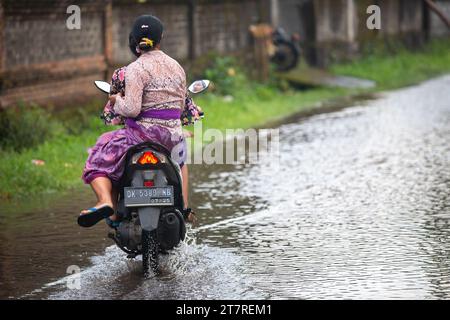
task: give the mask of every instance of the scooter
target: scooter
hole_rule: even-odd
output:
[[[177,246],[185,238],[186,230],[182,189],[182,181],[181,170],[178,164],[172,160],[170,152],[162,145],[149,141],[130,148],[126,154],[125,171],[120,183],[120,192],[118,202],[117,214],[121,222],[117,228],[109,233],[108,237],[112,239],[120,249],[127,253],[129,259],[142,254],[144,276],[148,276],[150,271],[158,273],[158,254],[165,253]],[[188,89],[191,93],[199,93],[207,89],[210,83],[208,80],[200,80],[192,83]],[[106,93],[111,92],[109,83],[102,81],[94,81],[97,88]]]
[[[288,71],[296,67],[300,60],[300,54],[299,37],[297,34],[293,34],[290,38],[284,29],[279,27],[274,30],[272,37],[272,41],[276,48],[271,60],[277,67],[277,71],[284,72]]]

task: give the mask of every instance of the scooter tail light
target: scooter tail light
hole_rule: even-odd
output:
[[[144,181],[144,186],[147,187],[153,187],[154,185],[154,181],[152,180],[148,180]]]
[[[146,152],[144,152],[142,156],[139,158],[138,163],[142,165],[149,164],[155,164],[159,163],[159,160],[152,152],[148,151]]]

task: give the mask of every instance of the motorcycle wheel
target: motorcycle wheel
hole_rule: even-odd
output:
[[[142,249],[143,265],[143,269],[144,277],[150,276],[150,271],[157,275],[158,269],[158,259],[159,247],[157,239],[157,235],[156,230],[150,231],[142,230]]]
[[[276,51],[274,55],[271,60],[277,67],[277,71],[283,72],[288,71],[296,67],[299,61],[299,54],[297,49],[293,43],[288,41],[278,41],[276,44]]]

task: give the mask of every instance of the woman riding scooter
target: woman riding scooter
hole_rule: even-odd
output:
[[[169,151],[182,149],[174,158],[181,168],[183,183],[183,194],[185,206],[185,216],[191,223],[194,217],[192,212],[188,207],[188,171],[185,162],[187,158],[186,140],[183,135],[181,118],[185,119],[186,112],[190,114],[194,113],[197,119],[196,106],[187,95],[186,80],[185,72],[179,63],[164,53],[160,48],[163,31],[163,25],[159,19],[150,15],[139,16],[135,22],[130,37],[130,49],[138,58],[124,69],[118,69],[112,78],[123,84],[109,99],[110,114],[104,119],[122,119],[125,124],[124,128],[102,134],[91,150],[84,169],[82,178],[86,184],[90,184],[97,197],[97,203],[94,207],[82,211],[77,222],[84,227],[91,227],[104,218],[110,227],[116,227],[120,222],[115,214],[118,191],[116,187],[123,174],[125,156],[128,148],[146,141],[154,141],[166,147]]]

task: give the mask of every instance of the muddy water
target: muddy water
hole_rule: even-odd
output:
[[[281,157],[279,166],[274,166],[272,157],[263,157],[260,164],[233,166],[192,166],[192,200],[200,218],[199,224],[189,231],[188,241],[168,256],[163,257],[163,275],[145,280],[141,279],[140,260],[129,260],[106,239],[106,228],[100,225],[92,230],[80,230],[75,224],[76,210],[91,205],[92,197],[88,188],[78,191],[59,199],[55,197],[19,206],[1,204],[0,228],[0,297],[61,299],[66,298],[100,299],[257,298],[285,299],[290,298],[390,298],[450,298],[450,75],[417,86],[385,94],[377,100],[355,105],[340,111],[296,120],[280,126]],[[81,290],[67,289],[66,268],[71,264],[81,267]]]

